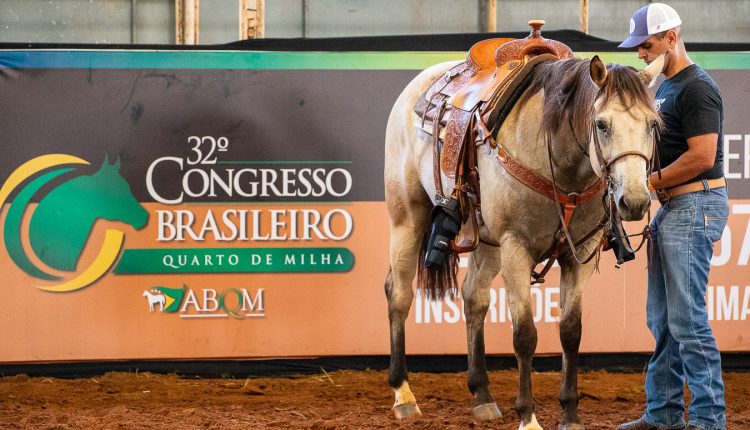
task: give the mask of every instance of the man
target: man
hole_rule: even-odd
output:
[[[649,178],[649,185],[655,189],[662,205],[652,221],[653,245],[649,258],[647,308],[647,324],[656,341],[655,351],[649,362],[645,385],[647,406],[642,418],[619,426],[617,430],[685,429],[683,385],[686,378],[691,394],[688,429],[718,430],[726,428],[724,389],[721,373],[720,357],[708,320],[705,305],[706,286],[714,244],[722,235],[729,211],[723,170],[722,135],[723,104],[718,87],[709,75],[689,58],[681,34],[681,21],[676,11],[666,4],[652,3],[636,11],[630,21],[630,37],[618,46],[625,48],[637,47],[639,58],[648,63],[665,53],[664,81],[656,93],[656,104],[663,122],[657,148],[662,169],[660,178],[655,171]]]

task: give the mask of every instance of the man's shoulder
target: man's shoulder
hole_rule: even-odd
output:
[[[692,68],[692,73],[690,79],[686,80],[686,84],[691,86],[704,87],[708,86],[714,88],[718,89],[718,86],[712,77],[703,68],[696,64]]]
[[[680,91],[683,95],[689,97],[703,95],[709,95],[721,98],[721,94],[718,86],[711,76],[702,68],[697,65],[693,65],[688,76],[683,80]]]

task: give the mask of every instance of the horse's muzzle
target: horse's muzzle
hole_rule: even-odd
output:
[[[648,193],[639,193],[635,196],[634,193],[623,193],[617,201],[617,208],[622,219],[626,221],[637,221],[643,219],[650,205],[650,197]]]

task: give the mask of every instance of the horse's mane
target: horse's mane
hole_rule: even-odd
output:
[[[519,101],[522,105],[538,92],[544,90],[544,100],[540,132],[550,136],[560,131],[562,127],[568,127],[568,123],[576,130],[590,130],[594,101],[601,98],[603,103],[608,103],[611,98],[619,96],[625,108],[629,110],[636,106],[654,111],[654,107],[646,88],[637,75],[637,71],[631,67],[614,64],[607,65],[607,78],[604,85],[601,89],[596,86],[590,76],[590,60],[574,58],[566,60],[543,63],[536,67],[533,78],[526,92]]]

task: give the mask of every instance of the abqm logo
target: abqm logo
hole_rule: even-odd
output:
[[[109,271],[117,261],[124,239],[124,232],[110,228],[106,230],[103,243],[92,263],[84,268],[77,268],[78,260],[86,247],[96,219],[125,222],[137,230],[146,226],[148,213],[133,195],[128,184],[119,172],[120,164],[119,158],[111,164],[106,156],[100,168],[94,174],[86,174],[82,167],[91,163],[80,158],[64,154],[49,154],[32,159],[18,167],[0,187],[0,212],[10,195],[16,192],[12,202],[7,210],[3,227],[3,241],[8,254],[16,266],[27,274],[43,282],[38,288],[49,291],[58,292],[74,291],[92,284]],[[27,209],[34,198],[40,200],[27,223]],[[48,186],[54,179],[57,185],[52,188]],[[53,271],[66,273],[62,277]],[[33,252],[35,259],[29,256]]]

